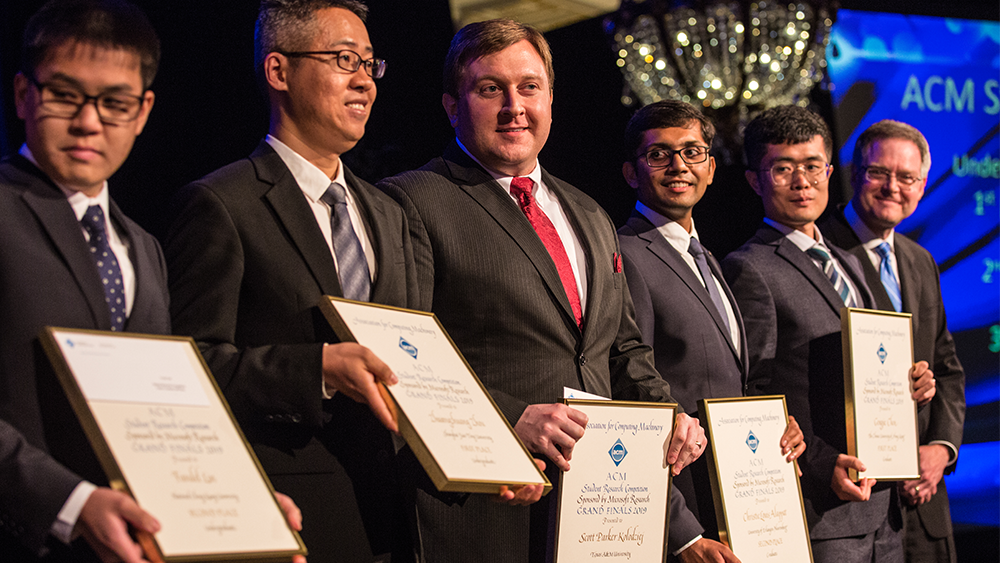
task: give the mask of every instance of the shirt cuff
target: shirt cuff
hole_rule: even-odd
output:
[[[322,370],[321,373],[321,377],[322,395],[323,399],[332,399],[335,394],[337,393],[337,389],[330,390],[327,386],[325,380],[322,376]],[[329,346],[329,344],[324,344],[324,351],[326,346]]]
[[[74,489],[59,512],[56,520],[53,524],[50,531],[51,535],[63,543],[68,544],[72,541],[73,531],[80,514],[84,506],[97,487],[93,484],[87,481],[81,481]]]
[[[956,446],[949,442],[944,440],[934,440],[930,442],[929,441],[928,445],[942,445],[948,448],[949,452],[949,457],[948,466],[955,464],[957,460],[958,450]]]
[[[695,543],[704,537],[700,534],[694,538],[673,553],[674,556],[678,556],[687,549]]]

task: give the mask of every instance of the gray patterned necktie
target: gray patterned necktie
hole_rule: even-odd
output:
[[[334,181],[320,199],[331,207],[331,222],[333,246],[337,261],[338,275],[344,297],[352,300],[369,301],[371,280],[368,265],[359,239],[353,228],[348,209],[345,188]]]
[[[856,307],[855,302],[851,295],[850,289],[846,282],[840,274],[835,266],[830,252],[825,248],[818,244],[806,250],[807,255],[821,263],[821,269],[831,282],[835,290],[847,307]]]
[[[706,288],[711,299],[719,313],[727,329],[727,336],[730,336],[731,328],[729,324],[729,320],[726,310],[707,261],[706,251],[697,238],[691,236],[688,252],[693,255],[696,265],[703,279]]]

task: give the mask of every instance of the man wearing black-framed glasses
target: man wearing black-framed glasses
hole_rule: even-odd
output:
[[[915,358],[929,363],[935,375],[937,391],[928,408],[920,410],[918,419],[920,479],[900,483],[897,490],[903,502],[904,546],[908,563],[957,561],[944,474],[954,470],[962,440],[965,410],[964,371],[956,353],[954,341],[948,329],[940,286],[940,274],[933,256],[915,241],[895,231],[897,225],[913,213],[923,195],[931,164],[928,142],[919,130],[903,122],[884,120],[872,125],[857,138],[852,159],[853,200],[827,217],[820,225],[830,241],[859,259],[879,310],[912,313],[913,347]]]
[[[164,244],[170,271],[171,309],[175,332],[195,337],[246,435],[275,486],[299,500],[306,526],[302,536],[312,562],[405,561],[414,557],[396,471],[396,458],[390,431],[397,428],[375,384],[396,382],[388,367],[363,346],[339,342],[317,308],[323,294],[410,308],[415,294],[411,248],[403,215],[396,203],[347,170],[340,158],[362,138],[376,95],[376,79],[384,75],[385,63],[376,57],[365,25],[366,6],[351,0],[262,0],[254,38],[257,79],[270,104],[270,132],[251,155],[192,183],[178,193],[179,213]]]

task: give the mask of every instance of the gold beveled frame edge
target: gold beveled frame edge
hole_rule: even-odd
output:
[[[738,402],[765,401],[780,400],[785,417],[786,427],[788,423],[788,413],[785,395],[763,395],[759,396],[706,399],[699,399],[699,418],[705,417],[705,428],[711,447],[708,452],[711,456],[708,465],[711,475],[710,484],[713,492],[713,496],[719,528],[720,540],[733,550],[727,520],[725,516],[725,502],[724,497],[721,493],[721,483],[718,476],[717,457],[715,446],[715,441],[712,431],[710,407],[714,404]],[[804,500],[798,468],[799,458],[793,461],[796,469],[793,473],[799,500],[803,529],[806,536],[810,563],[813,561],[813,557]]]
[[[532,463],[541,480],[537,482],[517,482],[511,483],[483,480],[450,479],[445,475],[440,465],[430,452],[425,443],[400,408],[392,394],[391,388],[380,384],[380,388],[385,389],[384,397],[388,396],[392,401],[394,410],[398,415],[400,434],[410,443],[407,435],[412,436],[420,449],[410,447],[438,490],[444,492],[499,493],[502,486],[544,485],[543,496],[548,494],[553,488],[546,475],[534,463],[534,459],[492,397],[434,313],[381,304],[351,300],[324,294],[319,307],[342,342],[357,342],[347,325],[341,318],[332,302],[337,301],[408,313],[432,318],[477,384],[489,401],[493,408]]]
[[[184,342],[190,345],[206,377],[211,385],[256,469],[271,494],[272,500],[282,516],[286,526],[299,546],[298,550],[275,552],[262,552],[254,554],[238,553],[224,553],[205,555],[188,555],[164,556],[155,536],[142,533],[138,539],[148,557],[159,556],[161,563],[193,563],[198,562],[253,561],[257,563],[283,563],[291,560],[294,555],[307,555],[308,551],[298,532],[291,527],[284,518],[284,512],[274,496],[275,490],[233,414],[227,401],[193,339],[189,336],[163,335],[129,332],[116,332],[48,326],[44,326],[39,337],[40,341],[76,415],[109,481],[110,487],[135,498],[92,412],[86,399],[55,338],[55,332],[99,335],[112,337]],[[150,548],[155,548],[155,554],[147,553]]]
[[[853,314],[861,314],[878,316],[899,317],[907,317],[910,327],[910,352],[911,366],[915,360],[913,337],[913,315],[909,313],[860,308],[851,308],[845,307],[841,309],[843,364],[844,369],[846,434],[848,455],[858,458],[857,445],[857,416],[854,404],[854,393],[855,389],[853,364],[851,360],[852,340],[851,320]],[[918,470],[917,474],[898,476],[877,476],[872,478],[887,481],[901,481],[921,478]],[[919,449],[919,419],[916,401],[913,405],[914,415],[914,434],[917,438],[917,445]],[[859,481],[860,473],[852,468],[848,468],[849,477],[855,482]]]
[[[668,403],[637,401],[627,401],[596,399],[570,398],[564,398],[560,401],[568,406],[575,405],[573,404],[603,407],[631,407],[673,409],[673,422],[668,436],[668,440],[672,439],[678,411],[678,403]],[[672,488],[672,471],[668,471],[665,505],[664,540],[662,547],[662,561],[665,563],[669,554],[667,547],[667,540],[669,532],[670,516],[670,499]],[[557,519],[556,523],[553,550],[553,561],[558,563],[558,545],[559,529],[561,522]],[[563,489],[561,485],[556,500],[556,515],[561,514],[561,509],[563,497]]]

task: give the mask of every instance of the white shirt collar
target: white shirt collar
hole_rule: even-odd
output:
[[[272,135],[268,134],[264,139],[276,152],[288,168],[299,187],[308,198],[314,202],[318,202],[332,182],[337,182],[347,190],[349,199],[351,195],[346,182],[343,163],[338,159],[337,173],[333,179],[329,178],[324,172]]]
[[[887,238],[883,239],[873,232],[862,220],[854,207],[853,199],[844,209],[844,214],[848,223],[866,249],[873,250],[883,242],[888,242],[890,248],[894,253],[894,229],[891,230]]]
[[[691,231],[689,232],[682,227],[679,223],[663,215],[642,203],[637,201],[636,206],[636,210],[648,219],[665,238],[682,254],[686,252],[690,244],[690,239],[693,237],[700,241],[693,219],[691,221]]]
[[[82,219],[89,207],[93,205],[100,205],[104,214],[106,222],[110,228],[110,217],[108,183],[106,179],[97,196],[92,198],[77,190],[73,190],[59,183],[52,180],[56,185],[63,192],[74,211],[78,221]],[[26,144],[22,144],[19,154],[28,160],[37,167],[41,169],[37,161]]]
[[[489,173],[494,179],[498,181],[509,194],[511,182],[514,176],[499,173],[487,167],[469,151],[461,141],[456,136],[456,142],[461,149],[481,167]],[[542,185],[541,170],[536,158],[535,164],[533,170],[528,174],[524,176],[533,180],[536,187]],[[536,192],[536,198],[539,196]]]
[[[780,232],[791,242],[802,251],[804,251],[818,244],[825,248],[829,248],[825,243],[819,227],[814,225],[814,231],[816,235],[816,240],[810,237],[801,231],[777,222],[769,218],[764,218],[765,223],[766,223]]]

